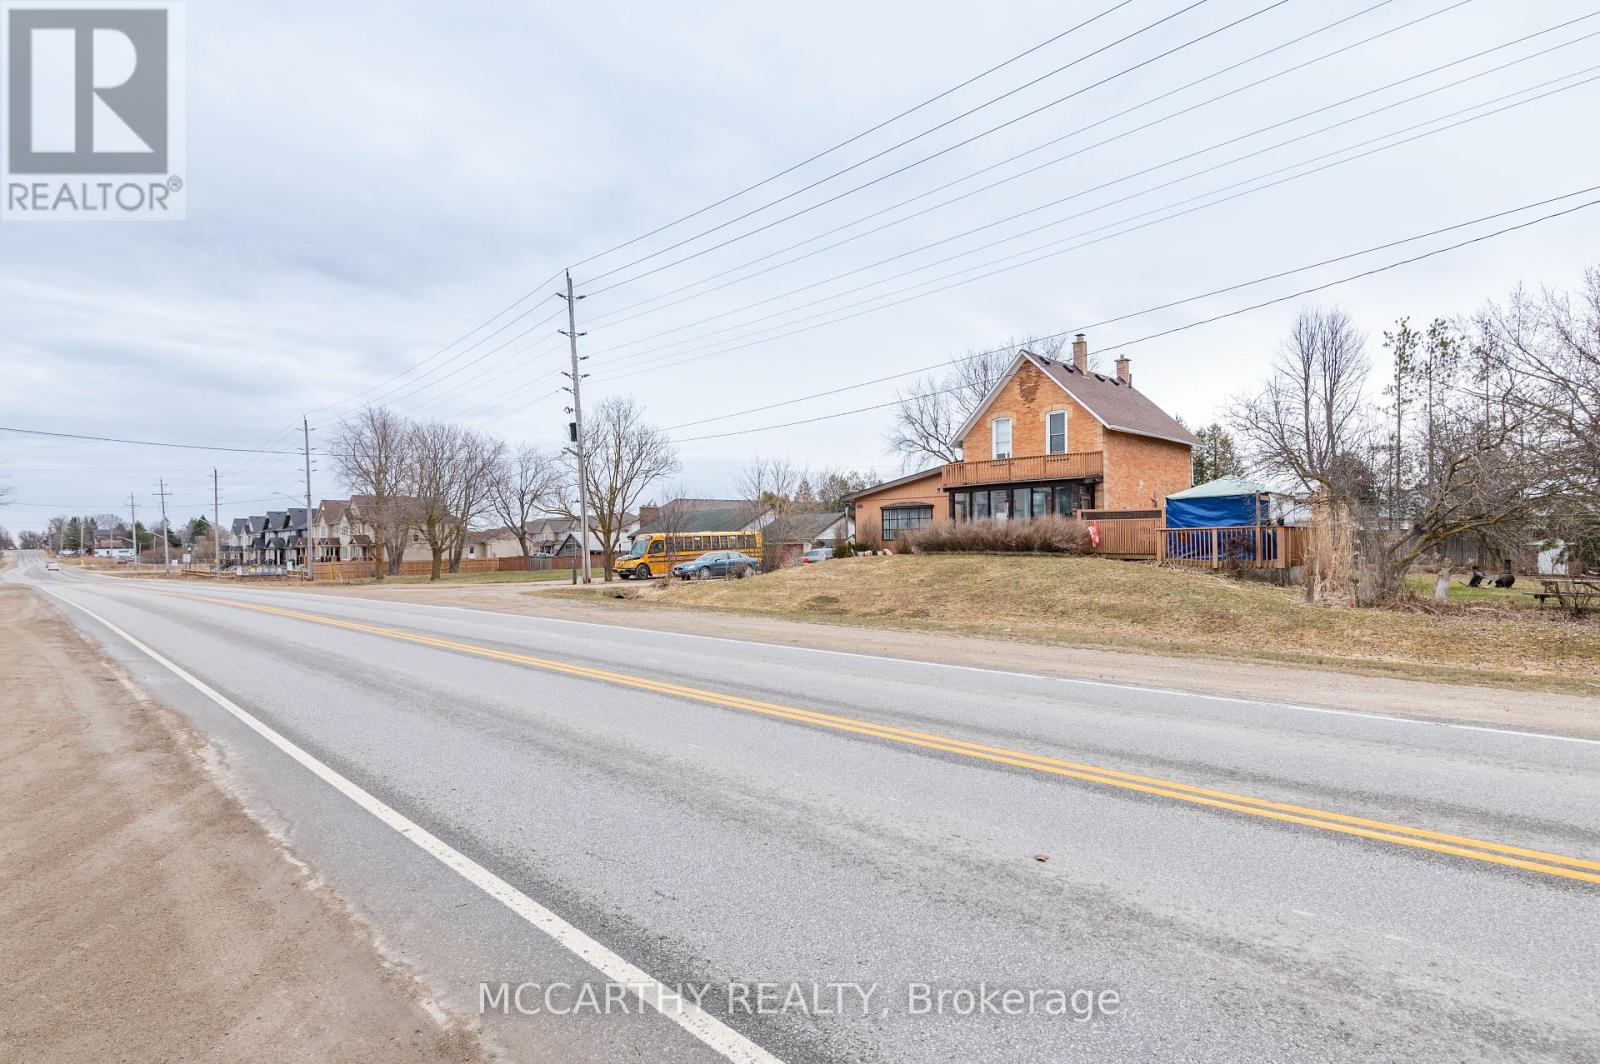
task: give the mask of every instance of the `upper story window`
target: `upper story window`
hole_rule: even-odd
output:
[[[1051,411],[1046,416],[1046,442],[1048,454],[1065,454],[1067,450],[1067,411]]]
[[[992,459],[1003,459],[1010,458],[1013,452],[1012,443],[1012,418],[997,418],[992,421]]]

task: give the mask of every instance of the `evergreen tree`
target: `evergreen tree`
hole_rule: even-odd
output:
[[[1203,484],[1221,477],[1243,475],[1244,467],[1237,454],[1234,441],[1228,430],[1216,421],[1197,429],[1195,433],[1200,442],[1193,448],[1192,454],[1194,467],[1193,475],[1194,483]]]

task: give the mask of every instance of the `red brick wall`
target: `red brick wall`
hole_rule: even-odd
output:
[[[998,417],[1012,417],[1013,456],[1031,456],[1047,454],[1046,413],[1064,409],[1068,414],[1068,452],[1090,452],[1102,450],[1104,431],[1099,422],[1078,404],[1031,362],[1026,362],[980,415],[976,424],[963,441],[963,455],[968,461],[987,461],[993,457],[991,421]]]
[[[1162,507],[1166,495],[1192,486],[1192,461],[1190,448],[1186,445],[1144,436],[1108,430],[1105,434],[1104,459],[1104,481],[1097,493],[1098,507],[1111,510],[1157,508]]]

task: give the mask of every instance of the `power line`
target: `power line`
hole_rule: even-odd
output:
[[[673,347],[678,347],[688,344],[696,344],[704,342],[708,337],[713,337],[723,333],[733,332],[768,321],[789,315],[841,298],[864,291],[869,288],[883,284],[902,276],[949,262],[1010,241],[1015,240],[1063,223],[1104,208],[1166,187],[1184,182],[1211,172],[1278,149],[1289,145],[1372,116],[1394,108],[1455,87],[1470,81],[1492,74],[1509,67],[1538,57],[1593,37],[1600,36],[1600,31],[1596,31],[1572,41],[1566,42],[1520,58],[1457,80],[1449,83],[1382,106],[1371,110],[1289,138],[1267,146],[1221,161],[1185,175],[1109,202],[1079,213],[1025,230],[1008,237],[977,248],[971,249],[935,262],[926,264],[890,277],[871,282],[838,292],[828,296],[821,297],[815,300],[779,311],[775,311],[752,319],[696,336],[668,342],[663,345],[640,352],[635,353],[631,358],[638,359],[648,355],[670,351]],[[992,222],[942,239],[907,252],[903,252],[890,257],[824,280],[771,298],[773,299],[782,298],[831,281],[840,279],[854,273],[886,264],[900,258],[926,250],[962,237],[969,236],[998,224],[1015,220],[1049,207],[1059,205],[1093,192],[1110,188],[1137,177],[1145,175],[1164,168],[1178,162],[1203,154],[1223,145],[1247,138],[1261,132],[1284,125],[1306,116],[1302,115],[1294,118],[1275,123],[1257,130],[1207,147],[1163,162],[1107,181],[1095,186],[1077,191],[1044,204],[1011,215],[996,222]],[[726,315],[712,315],[686,325],[638,339],[617,344],[597,351],[596,355],[611,353],[648,340],[713,320],[717,317]],[[765,327],[742,337],[731,337],[727,339],[735,341],[757,337],[760,333],[789,328],[809,319],[802,318],[785,323],[781,323]],[[1550,80],[1491,100],[1474,105],[1463,110],[1468,111],[1493,104],[1509,97],[1532,91],[1552,83]],[[934,278],[895,292],[881,294],[870,298],[880,299],[911,290],[922,285],[936,283],[944,278]],[[820,314],[812,315],[811,318],[822,317],[855,306],[860,306],[871,299],[858,303],[843,307],[838,307]],[[1438,118],[1432,119],[1420,125],[1426,125],[1434,122],[1443,121],[1463,112],[1458,111]],[[946,277],[953,277],[965,272],[975,269],[979,269],[994,263],[988,263],[946,275]],[[1562,81],[1589,71],[1584,70],[1565,75],[1551,81]],[[1369,92],[1356,95],[1339,103],[1346,103],[1373,94]],[[719,352],[711,352],[694,356],[694,358],[705,357]],[[1402,130],[1394,133],[1385,134],[1384,137],[1394,136],[1407,131]],[[1019,252],[995,261],[997,262],[1026,252]],[[682,362],[670,362],[663,364],[668,366],[680,364]],[[1317,109],[1317,111],[1323,111],[1339,104]],[[1534,102],[1534,100],[1544,98],[1540,96],[1522,103]],[[760,303],[756,303],[738,310],[748,309]],[[1495,112],[1490,112],[1478,118],[1487,117]],[[890,303],[885,306],[892,306],[897,304]],[[1574,85],[1565,88],[1573,88],[1578,86]],[[1348,147],[1340,150],[1351,150]],[[793,333],[787,333],[783,335],[793,335]],[[1415,125],[1407,128],[1417,128]],[[777,337],[770,337],[766,339],[774,339]],[[1543,95],[1550,95],[1554,93],[1547,93]],[[1314,111],[1306,114],[1318,113]],[[981,278],[973,278],[970,280],[976,280]],[[1434,132],[1442,132],[1442,129]],[[736,313],[735,311],[725,313]],[[835,320],[846,320],[841,318]]]
[[[931,366],[924,366],[911,370],[888,375],[859,383],[840,387],[796,398],[768,404],[758,407],[751,408],[729,414],[715,416],[715,417],[706,418],[671,426],[667,426],[669,430],[695,426],[728,419],[739,416],[795,404],[813,399],[842,393],[860,388],[890,381],[918,375],[934,368],[941,368],[986,355],[998,353],[1006,348],[999,348],[991,350],[979,352],[973,355],[964,356]],[[1245,192],[1238,193],[1227,198],[1230,199],[1244,195],[1251,194],[1262,189],[1272,187],[1285,181],[1296,179],[1313,173],[1317,173],[1336,165],[1341,165],[1346,162],[1363,157],[1364,156],[1355,156],[1348,159],[1344,159],[1317,167],[1312,170],[1280,179],[1269,184],[1250,189]],[[1102,325],[1109,324],[1123,319],[1119,318],[1083,326],[1078,326],[1060,333],[1052,334],[1040,339],[1046,339],[1053,338],[1057,336],[1063,336],[1082,331]],[[1398,143],[1407,143],[1412,140],[1419,139],[1423,136],[1431,135],[1436,130],[1429,133],[1421,134]],[[1311,266],[1299,268],[1300,270],[1314,268],[1317,266],[1331,264],[1331,262],[1340,260],[1328,260],[1328,261]],[[1528,206],[1538,206],[1542,204],[1534,204],[1518,208],[1516,208],[1511,211],[1503,213],[1515,213],[1518,211],[1528,209]],[[1600,73],[1582,82],[1581,84],[1600,79]],[[1427,234],[1423,234],[1423,236],[1436,235],[1441,232],[1450,231],[1446,229]],[[1168,220],[1179,215],[1172,215],[1161,219],[1157,219],[1156,222]],[[1220,190],[1213,190],[1213,192],[1202,194],[1202,197],[1192,197],[1195,198],[1203,198],[1203,196],[1211,195]],[[1250,283],[1258,283],[1261,281],[1273,279],[1273,277],[1260,278],[1257,282],[1247,282]],[[1378,248],[1368,249],[1368,252],[1356,253],[1359,254],[1364,254],[1372,251],[1384,249],[1382,247]],[[1145,313],[1165,308],[1152,308],[1148,311],[1138,312]],[[1373,152],[1386,149],[1375,149],[1362,155],[1372,154]],[[1204,207],[1214,206],[1215,203],[1201,205]],[[1075,250],[1084,245],[1080,245],[1068,250]],[[1558,197],[1555,199],[1569,198],[1568,195],[1563,197]],[[1590,68],[1592,70],[1600,70],[1600,67]],[[1259,178],[1252,178],[1247,181],[1259,180]],[[1111,236],[1124,235],[1120,232]],[[1480,222],[1489,219],[1476,219]],[[1190,213],[1190,211],[1180,212],[1184,214]],[[1569,195],[1581,194],[1581,190],[1579,193],[1573,193]],[[1143,228],[1146,227],[1142,225],[1135,228]],[[1295,166],[1304,165],[1298,162]],[[1193,208],[1190,210],[1196,210],[1202,208]],[[1553,202],[1556,200],[1551,200],[1546,202]],[[1092,241],[1089,243],[1094,243],[1099,241]],[[1491,218],[1499,216],[1488,216]],[[1458,226],[1449,228],[1460,228]],[[1474,224],[1472,223],[1461,223],[1464,224]],[[1559,92],[1565,90],[1555,90]],[[1452,127],[1442,127],[1447,129]],[[1147,225],[1156,223],[1146,223]],[[1508,109],[1503,107],[1501,110]],[[1464,123],[1455,123],[1458,125]],[[1299,271],[1290,271],[1294,273]],[[1509,105],[1512,106],[1520,106],[1518,105]],[[1215,201],[1218,202],[1226,202],[1224,201]],[[1211,294],[1219,294],[1217,293],[1208,293]],[[719,353],[727,353],[725,352],[716,352]],[[1127,230],[1126,232],[1133,230]]]
[[[914,168],[1041,113],[1101,85],[1151,64],[1284,4],[1290,0],[1274,0],[1270,4],[1236,20],[1126,68],[1109,77],[1079,88],[1070,93],[847,190],[718,243],[586,294],[597,295],[681,264],[753,236]],[[1037,82],[1040,78],[880,152],[760,207],[631,262],[590,278],[589,284],[669,252],[751,216],[872,161]],[[1197,0],[1188,6],[1115,41],[1080,57],[1052,74],[1106,51],[1181,15],[1208,0]]]
[[[1056,42],[1128,5],[1133,0],[1121,0],[1102,12],[904,111],[831,147],[718,201],[689,214],[581,260],[574,265],[584,264],[633,244],[702,214],[828,155],[877,131],[1047,46]],[[562,271],[557,271],[511,304],[438,351],[401,372],[345,399],[313,409],[310,413],[317,414],[357,401],[360,397],[398,381],[444,355],[456,346],[560,277]],[[459,352],[455,357],[423,375],[429,377],[467,352]],[[392,395],[392,390],[367,401],[375,402]],[[1194,7],[1209,0],[1196,0]],[[478,344],[489,338],[481,337]]]
[[[765,299],[602,349],[595,354],[608,353],[691,328],[826,284],[928,249],[989,229],[1196,157],[1405,84],[1586,19],[1598,16],[1597,12],[1452,61],[1323,106],[1217,142],[1160,163],[1001,218],[928,244]],[[1428,90],[1271,145],[1202,170],[1200,174],[1292,144],[1475,80],[1600,35],[1600,30],[1579,37]],[[668,347],[697,341],[705,336],[742,328],[860,290],[853,289],[807,304],[770,314],[695,338],[669,343]],[[1035,229],[1015,235],[1014,239],[1039,230]],[[1084,152],[1108,142],[1088,146]]]
[[[595,321],[600,322],[795,250],[911,204],[1036,153],[1301,42],[1394,2],[1382,0],[1371,6],[1100,119],[896,203],[868,213],[813,236],[668,291],[598,316]],[[873,235],[1074,157],[1076,153],[1055,158],[999,181],[972,190],[823,247],[665,305],[597,327],[610,327],[708,294]],[[1447,6],[1275,72],[1266,77],[1199,102],[1091,146],[1097,147],[1207,106],[1452,11],[1474,0],[1457,0]]]
[[[1473,121],[1477,121],[1509,109],[1531,103],[1555,93],[1578,87],[1596,79],[1592,77],[1580,82],[1547,92],[1537,96],[1510,104],[1467,118],[1441,126],[1436,125],[1441,122],[1447,122],[1451,119],[1474,111],[1478,111],[1485,107],[1491,107],[1496,103],[1532,92],[1549,85],[1557,83],[1596,69],[1588,67],[1588,70],[1579,71],[1565,75],[1485,101],[1481,101],[1441,116],[1437,116],[1420,123],[1417,123],[1381,134],[1381,135],[1338,148],[1331,152],[1325,152],[1270,171],[1193,196],[1178,201],[1174,203],[1137,214],[1129,218],[1095,227],[1085,232],[1060,240],[1009,254],[999,259],[969,267],[954,273],[920,282],[907,288],[884,294],[874,298],[879,299],[900,294],[902,292],[909,291],[945,280],[973,270],[985,269],[998,263],[1024,255],[1032,254],[1060,244],[1067,243],[1107,228],[1146,218],[1151,214],[1155,214],[1191,203],[1197,200],[1218,195],[1251,183],[1265,180],[1328,159],[1333,156],[1357,150],[1387,140],[1392,142],[1362,152],[1316,166],[1309,170],[1304,170],[1299,173],[1293,173],[1243,191],[1193,207],[1146,222],[1128,229],[1117,232],[1089,241],[1088,244],[1097,243],[1163,222],[1214,206],[1279,185],[1288,181],[1295,180],[1323,171],[1332,167],[1346,164],[1389,149],[1403,145],[1422,138],[1439,134]],[[1314,134],[1335,128],[1394,107],[1444,90],[1465,82],[1476,79],[1519,62],[1523,62],[1576,42],[1567,42],[1554,48],[1544,50],[1492,69],[1478,73],[1448,84],[1384,106],[1354,117],[1337,122],[1308,134],[1303,134],[1264,148],[1235,157],[1226,161],[1160,184],[1139,191],[1087,210],[1030,230],[1012,236],[956,256],[951,256],[946,259],[937,261],[895,276],[901,276],[939,265],[945,262],[953,261],[969,254],[1013,240],[1037,231],[1085,215],[1126,200],[1138,197],[1171,185],[1186,181],[1214,170],[1255,156],[1302,139]],[[533,390],[545,381],[552,377],[554,373],[547,373],[510,393],[491,397],[475,406],[462,411],[456,416],[464,418],[468,417],[481,416],[483,411],[509,402]],[[651,369],[670,368],[691,361],[726,353],[750,346],[750,343],[740,343],[735,346],[696,354],[686,358],[664,363],[659,363]],[[1034,259],[1024,263],[1019,263],[1005,269],[1012,269],[1031,264],[1035,262],[1087,246],[1087,244],[1078,244],[1060,251]],[[845,318],[838,318],[833,320],[793,330],[782,335],[793,335],[797,333],[835,323]],[[815,305],[850,293],[846,292],[822,299],[807,305]],[[908,301],[903,299],[874,309],[883,309]],[[530,400],[536,402],[554,393],[547,393]],[[891,277],[882,279],[873,284],[882,284],[895,278]],[[796,310],[804,309],[804,307],[797,307],[781,313],[792,313]],[[983,275],[987,277],[1006,270],[1002,269]],[[849,307],[835,309],[828,313],[836,313]],[[965,282],[960,283],[969,283],[983,278],[972,278]],[[935,291],[941,291],[955,286],[951,285]],[[846,318],[859,316],[859,314],[849,314]],[[1394,141],[1394,137],[1403,137],[1404,139]],[[630,370],[629,374],[639,372],[638,370]],[[781,325],[775,328],[786,328],[789,326]],[[1432,129],[1425,129],[1429,126],[1437,126]],[[1419,133],[1412,133],[1416,130],[1424,130]],[[1107,182],[1108,186],[1117,182]],[[1414,135],[1404,136],[1410,132]],[[935,294],[929,292],[921,295]],[[789,405],[785,403],[772,405]],[[468,388],[475,386],[469,383]],[[1586,38],[1578,38],[1579,42]],[[788,325],[798,324],[792,322]],[[910,298],[922,298],[919,296]],[[775,339],[780,337],[768,338]],[[701,422],[689,423],[696,424]]]
[[[1109,8],[951,87],[875,125],[716,201],[663,225],[573,263],[574,268],[637,243],[699,216],[796,171],[880,130],[1074,33],[1128,5],[1134,0],[1123,0]]]
[[[397,374],[367,388],[363,389],[344,399],[310,410],[307,414],[317,414],[350,403],[371,392],[400,379],[446,353],[451,349],[501,316],[519,305],[554,281],[562,272],[558,270],[548,278],[534,287],[504,308],[433,354],[423,359]]]
[[[144,440],[22,428],[0,425],[0,432],[37,436],[136,445],[219,452],[288,455],[299,455],[300,451],[272,451],[260,449]]]
[[[481,370],[476,376],[480,377],[526,355],[519,364],[523,366],[530,366],[547,355],[555,353],[561,345],[559,334],[553,333],[541,340],[535,340],[511,351],[492,365]],[[427,411],[446,407],[484,386],[480,379],[467,379],[437,395],[422,396],[421,403],[408,409],[409,416],[416,417]],[[540,380],[556,375],[557,370],[551,370],[541,375]]]
[[[482,344],[530,314],[552,296],[547,296],[531,305],[520,314],[504,323],[498,328],[480,338],[423,374],[366,400],[369,405],[394,401],[407,393],[414,394],[417,389],[424,386],[427,379],[448,368],[475,350]],[[456,373],[479,363],[484,359],[553,320],[560,314],[558,310],[464,365],[457,367]],[[318,423],[320,427],[330,422],[325,420]]]
[[[1102,348],[1101,352],[1118,350],[1295,299],[1431,258],[1599,205],[1600,199],[1595,199],[1524,222],[1318,285]],[[1327,260],[1322,263],[1278,273],[1107,320],[1102,325],[1158,311],[1358,256],[1486,220],[1600,190],[1600,185],[1588,188],[1443,229]],[[774,425],[768,425],[680,439],[679,443],[696,442],[810,424],[897,405],[901,400],[896,400]],[[1095,326],[1082,326],[1037,338],[1043,340],[1064,336]],[[922,394],[929,395],[947,394],[955,389],[939,389]]]

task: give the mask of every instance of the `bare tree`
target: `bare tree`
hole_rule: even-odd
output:
[[[1065,335],[1046,339],[1012,340],[1002,348],[972,352],[954,362],[943,378],[923,377],[895,396],[898,404],[888,440],[891,448],[901,456],[903,468],[935,463],[949,463],[961,460],[961,440],[955,433],[1001,379],[1022,350],[1054,359],[1065,344]]]
[[[490,483],[490,497],[493,513],[515,534],[523,558],[530,557],[530,533],[527,526],[534,514],[544,511],[554,499],[559,488],[560,468],[548,453],[531,444],[522,444],[507,455],[503,455]]]
[[[1309,491],[1322,491],[1349,502],[1365,482],[1365,462],[1371,432],[1365,418],[1365,383],[1369,367],[1364,351],[1364,338],[1344,311],[1303,310],[1292,327],[1291,336],[1279,352],[1263,389],[1235,402],[1230,420],[1234,429],[1263,470],[1294,482]]]
[[[458,479],[465,464],[465,452],[471,445],[466,433],[457,426],[446,422],[432,421],[413,425],[411,433],[411,460],[408,465],[407,493],[414,498],[416,530],[431,551],[430,581],[441,579],[445,555],[453,548],[461,524],[453,509],[459,490]]]
[[[631,398],[613,397],[602,400],[586,414],[584,432],[590,514],[594,532],[600,540],[606,581],[614,579],[612,568],[628,516],[651,485],[679,470],[679,458],[667,434],[643,422],[643,410]],[[556,510],[575,523],[580,550],[588,551],[588,531],[581,527],[575,460],[570,449],[563,452],[564,481]]]
[[[795,512],[795,498],[800,484],[809,478],[787,459],[762,457],[758,455],[735,477],[736,491],[747,504],[749,523],[771,516],[762,527],[763,556],[761,560],[763,569],[769,571],[777,567],[781,559],[781,547],[788,533],[790,515]]]
[[[1237,403],[1232,420],[1259,466],[1314,491],[1334,532],[1327,541],[1351,546],[1354,598],[1359,605],[1377,605],[1406,596],[1405,576],[1422,557],[1466,536],[1507,545],[1519,539],[1526,520],[1552,496],[1547,434],[1532,416],[1517,376],[1485,368],[1493,338],[1483,336],[1476,345],[1478,367],[1467,376],[1446,372],[1461,341],[1437,321],[1425,339],[1404,324],[1389,340],[1397,350],[1395,376],[1387,392],[1394,404],[1382,410],[1369,405],[1363,393],[1366,365],[1359,335],[1342,312],[1302,312],[1268,382],[1260,392]],[[1406,419],[1404,409],[1420,397],[1423,417]],[[1323,569],[1340,559],[1313,559]],[[1425,450],[1426,461],[1410,459]]]
[[[451,547],[450,572],[460,572],[460,565],[472,525],[493,509],[495,477],[504,460],[506,449],[504,441],[490,435],[461,429],[463,438],[454,473],[452,508],[456,521],[455,535]]]
[[[1571,554],[1590,559],[1600,557],[1600,268],[1590,268],[1576,296],[1544,289],[1537,297],[1518,290],[1505,307],[1490,305],[1479,315],[1480,351],[1523,386],[1518,397],[1548,445],[1544,457],[1545,475],[1560,494],[1543,512],[1546,533],[1567,543]]]
[[[1349,540],[1351,509],[1370,482],[1370,469],[1364,457],[1370,453],[1371,430],[1366,418],[1365,383],[1369,367],[1364,350],[1364,338],[1344,310],[1305,309],[1296,318],[1289,337],[1276,356],[1266,383],[1259,391],[1235,401],[1229,420],[1235,433],[1259,470],[1295,484],[1318,498],[1328,534],[1318,540],[1337,546]],[[1307,598],[1316,598],[1324,579],[1338,572],[1343,559],[1322,556],[1325,551],[1312,549],[1308,561]]]
[[[952,400],[953,392],[935,378],[925,377],[914,383],[909,390],[896,393],[897,406],[894,421],[888,440],[891,449],[900,455],[903,469],[931,462],[945,464],[959,462],[961,442],[954,431],[965,417]]]
[[[411,430],[407,420],[384,408],[368,406],[341,423],[335,434],[335,461],[343,482],[352,494],[367,497],[360,516],[373,528],[376,578],[381,581],[387,573],[386,551],[392,553],[396,570],[403,553],[409,517],[402,504],[403,487],[410,473]]]

